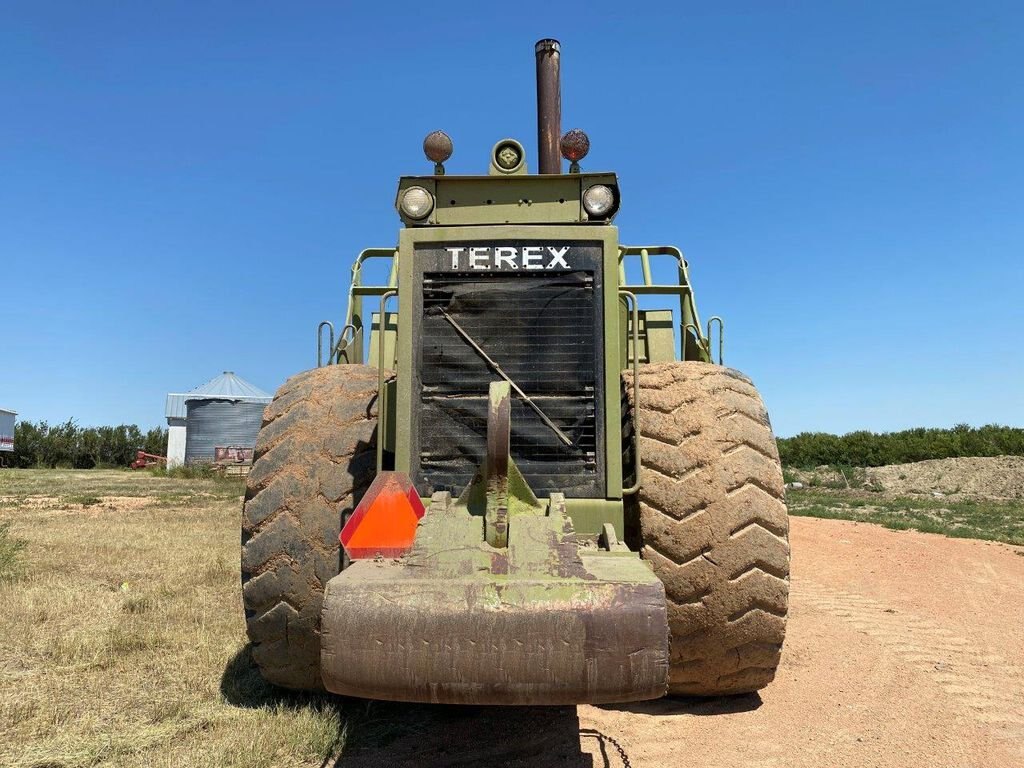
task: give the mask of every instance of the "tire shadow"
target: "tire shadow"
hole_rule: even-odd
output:
[[[507,707],[406,704],[383,702],[365,702],[366,719],[352,728],[350,741],[335,765],[341,768],[376,768],[383,765],[396,768],[439,766],[446,768],[467,768],[478,766],[505,766],[509,768],[561,768],[608,768],[619,763],[595,761],[594,756],[581,751],[581,728],[575,707]]]
[[[763,702],[759,694],[755,692],[749,694],[708,698],[688,697],[667,697],[660,699],[631,703],[598,705],[602,710],[620,711],[653,716],[668,715],[712,716],[754,711],[761,707]]]
[[[230,659],[221,677],[220,690],[227,703],[247,708],[269,708],[282,707],[332,713],[338,722],[333,752],[324,759],[322,768],[376,768],[383,765],[393,768],[432,766],[458,768],[483,765],[512,768],[615,768],[623,764],[624,752],[614,739],[591,729],[581,729],[576,707],[516,707],[412,704],[363,700],[326,694],[290,692],[265,682],[252,660],[248,644]]]

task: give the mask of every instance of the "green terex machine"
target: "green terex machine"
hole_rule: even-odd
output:
[[[764,405],[748,377],[721,365],[721,347],[699,321],[685,260],[674,246],[623,246],[613,221],[622,199],[615,174],[580,170],[589,142],[581,131],[560,134],[559,45],[547,39],[537,43],[539,174],[528,174],[525,149],[511,138],[494,145],[487,175],[446,175],[452,142],[438,131],[423,144],[434,173],[399,180],[396,207],[403,224],[396,247],[364,250],[354,263],[346,323],[336,339],[330,325],[325,361],[285,382],[266,410],[245,497],[242,528],[243,597],[253,658],[266,679],[281,686],[388,700],[499,704],[562,704],[634,701],[671,694],[714,695],[751,692],[773,680],[784,636],[789,582],[788,523],[778,453]],[[363,266],[372,260],[391,261],[387,284],[365,284]],[[653,260],[672,260],[677,280],[661,285],[653,280]],[[671,309],[640,308],[638,297],[669,297]],[[572,165],[563,175],[560,152]]]

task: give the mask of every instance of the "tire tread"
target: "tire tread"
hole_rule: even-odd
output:
[[[641,445],[641,484],[636,504],[641,551],[665,585],[672,637],[670,694],[704,696],[748,693],[771,683],[780,659],[788,610],[790,553],[783,481],[777,448],[765,407],[749,378],[734,370],[697,361],[643,365],[639,371],[640,409],[634,414]],[[624,374],[624,388],[630,407],[634,406],[631,371]]]
[[[287,380],[266,408],[247,482],[242,519],[242,593],[252,657],[266,680],[280,686],[300,690],[321,690],[319,647],[319,619],[325,583],[340,571],[343,561],[338,538],[343,517],[351,512],[375,473],[377,370],[363,365],[337,365],[306,371]]]

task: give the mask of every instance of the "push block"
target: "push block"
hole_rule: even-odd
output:
[[[465,704],[558,705],[638,701],[660,697],[666,693],[669,664],[669,635],[663,586],[645,562],[619,546],[606,551],[576,537],[561,494],[553,494],[542,513],[508,517],[507,547],[487,544],[484,518],[444,493],[435,495],[420,523],[411,550],[399,558],[356,561],[327,584],[321,618],[321,671],[325,688],[338,694],[384,700]]]

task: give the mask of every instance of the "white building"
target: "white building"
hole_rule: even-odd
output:
[[[13,453],[14,449],[15,423],[16,412],[11,410],[0,408],[0,452]]]

